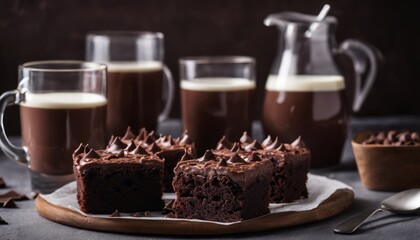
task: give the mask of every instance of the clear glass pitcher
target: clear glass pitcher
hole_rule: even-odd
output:
[[[336,54],[346,54],[352,59],[355,71],[355,92],[353,110],[358,111],[372,86],[376,77],[377,63],[376,50],[365,44],[355,40],[347,40],[338,46],[335,41],[336,18],[331,16],[326,17],[323,22],[317,22],[315,16],[291,12],[285,12],[270,15],[264,20],[267,26],[277,26],[280,31],[280,35],[277,56],[267,80],[263,109],[262,122],[266,134],[279,137],[281,141],[290,142],[300,136],[312,152],[311,168],[333,166],[339,162],[347,131],[347,116],[345,87],[344,78],[335,61]]]

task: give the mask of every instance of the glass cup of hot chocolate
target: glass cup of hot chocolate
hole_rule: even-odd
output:
[[[17,89],[3,93],[0,98],[1,109],[0,114],[0,146],[4,153],[10,158],[29,166],[32,189],[42,193],[48,193],[69,182],[74,180],[72,158],[72,153],[81,143],[88,144],[94,148],[103,148],[105,143],[106,97],[106,65],[91,62],[71,61],[40,61],[25,63],[19,67],[19,81]],[[20,105],[20,112],[22,139],[22,147],[18,147],[12,144],[6,135],[3,118],[6,107],[15,104]]]
[[[87,35],[86,44],[86,59],[89,61],[100,62],[107,65],[108,73],[108,90],[107,125],[108,135],[122,136],[125,132],[128,126],[136,133],[143,127],[150,130],[156,130],[158,122],[167,118],[170,112],[173,99],[174,87],[172,76],[168,68],[163,64],[164,50],[164,37],[162,33],[156,32],[106,31],[108,32],[94,32]],[[166,95],[166,102],[164,106],[162,100]]]
[[[206,149],[214,149],[219,139],[224,136],[232,140],[240,139],[244,131],[251,132],[254,99],[253,99],[256,86],[255,79],[255,59],[250,57],[240,56],[221,56],[219,57],[187,57],[179,59],[180,71],[181,105],[182,111],[182,122],[183,128],[195,142],[199,154],[203,154]]]

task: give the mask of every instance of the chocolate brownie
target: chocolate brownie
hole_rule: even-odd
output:
[[[94,150],[87,146],[80,145],[75,151],[73,155],[73,166],[77,184],[77,197],[80,207],[83,212],[109,214],[117,211],[124,212],[156,211],[163,209],[162,193],[163,187],[162,183],[164,162],[154,154],[149,153],[141,146],[133,143],[127,146],[118,137],[104,150]]]
[[[223,137],[219,142],[217,146],[218,151],[225,151],[227,150],[236,151],[240,150],[248,152],[255,152],[264,160],[268,160],[272,162],[275,168],[271,181],[270,194],[270,202],[275,203],[286,203],[303,198],[307,198],[308,194],[306,185],[309,168],[310,158],[311,157],[309,149],[305,147],[303,142],[300,137],[291,144],[281,143],[278,138],[273,139],[269,136],[260,144],[259,142],[253,139],[245,132],[238,142],[234,143]]]
[[[256,217],[269,213],[269,190],[270,182],[273,170],[273,165],[268,161],[262,161],[260,157],[257,153],[249,153],[242,151],[235,152],[225,151],[214,152],[207,150],[203,157],[196,159],[186,160],[190,158],[187,153],[174,169],[175,175],[173,186],[177,197],[173,204],[174,216],[179,218],[200,219],[224,222],[232,222],[239,221]]]
[[[133,141],[135,145],[140,145],[149,152],[155,154],[159,157],[164,160],[164,192],[173,192],[172,183],[174,175],[174,168],[186,151],[190,155],[195,156],[195,147],[187,132],[184,132],[183,137],[174,139],[172,136],[158,135],[153,131],[149,132],[144,128],[140,129],[139,133],[137,136],[132,133],[130,127],[128,127],[125,135],[121,138],[122,142],[128,146]],[[114,139],[114,137],[111,137],[110,144]]]

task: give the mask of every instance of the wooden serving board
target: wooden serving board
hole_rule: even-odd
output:
[[[322,220],[337,214],[341,212],[345,209],[353,202],[354,196],[353,190],[345,189],[339,189],[323,202],[316,208],[308,211],[294,212],[285,212],[268,214],[263,216],[229,225],[223,225],[207,222],[176,221],[170,220],[146,220],[142,219],[102,218],[84,216],[77,212],[49,203],[40,196],[36,198],[35,202],[36,208],[40,215],[52,221],[71,226],[80,228],[100,231],[137,234],[181,235],[213,235],[255,232],[287,227]]]

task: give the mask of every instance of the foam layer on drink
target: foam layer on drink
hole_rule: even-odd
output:
[[[25,101],[19,104],[22,106],[35,108],[58,109],[73,109],[88,108],[97,107],[105,105],[107,101],[105,97],[101,95],[93,93],[71,92],[49,93],[31,93],[27,92],[25,95]]]
[[[256,87],[255,82],[248,79],[240,78],[198,78],[191,80],[182,80],[180,86],[181,84],[181,89],[189,90],[194,91],[206,91],[210,92],[215,91],[237,91],[254,89]]]
[[[291,76],[281,77],[274,75],[270,75],[267,80],[266,85],[266,90],[273,91],[290,91],[299,92],[322,91],[337,91],[341,90],[345,88],[344,80],[342,76],[338,75],[319,75],[315,76],[311,75],[297,75]]]
[[[162,69],[163,67],[162,63],[157,61],[153,61],[135,62],[129,62],[122,61],[120,62],[112,62],[106,63],[108,70],[108,72],[143,72],[158,71]]]

